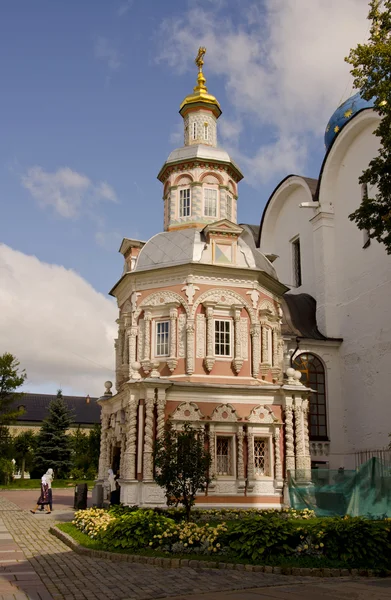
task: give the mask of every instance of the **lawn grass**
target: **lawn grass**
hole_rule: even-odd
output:
[[[18,479],[7,485],[1,485],[0,488],[2,490],[25,490],[40,489],[41,481],[40,479]],[[87,483],[89,489],[93,488],[95,484],[95,480],[82,480],[58,479],[54,479],[52,483],[52,488],[56,489],[73,488],[79,483]]]
[[[57,525],[58,529],[69,535],[78,543],[84,547],[99,551],[107,551],[116,553],[167,558],[166,557],[193,560],[197,560],[239,564],[253,564],[284,567],[313,568],[324,568],[341,569],[352,568],[352,565],[348,565],[341,561],[332,560],[325,558],[318,558],[306,556],[300,557],[276,557],[270,558],[262,562],[256,562],[239,557],[232,554],[217,555],[183,554],[171,554],[160,551],[156,549],[143,548],[136,551],[131,551],[124,549],[103,547],[103,545],[97,540],[92,539],[87,535],[81,532],[76,526],[71,523],[62,523]]]

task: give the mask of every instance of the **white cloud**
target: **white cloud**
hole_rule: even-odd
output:
[[[99,182],[95,184],[86,176],[75,171],[67,167],[60,168],[56,171],[51,173],[46,171],[40,166],[34,166],[27,169],[27,172],[21,178],[22,185],[28,190],[41,208],[52,207],[61,217],[68,218],[78,218],[85,208],[98,201],[105,201],[118,202],[117,197],[113,188],[105,182]]]
[[[0,245],[0,353],[7,351],[16,355],[29,378],[25,389],[42,387],[55,393],[60,386],[76,394],[102,395],[105,381],[114,379],[114,341],[116,330],[117,309],[114,301],[99,293],[78,274],[61,266],[41,262],[35,257],[24,254],[5,245]]]
[[[94,46],[94,54],[97,59],[101,60],[106,63],[110,70],[115,71],[119,69],[121,65],[121,55],[119,52],[106,37],[100,36],[96,38]]]
[[[306,149],[311,138],[322,135],[329,117],[338,104],[350,94],[352,80],[344,58],[357,43],[364,41],[368,28],[367,16],[368,0],[265,0],[261,8],[256,1],[245,0],[241,3],[240,18],[235,12],[235,18],[222,10],[220,3],[191,8],[180,16],[167,19],[161,24],[159,61],[164,61],[181,73],[194,66],[194,56],[200,44],[207,47],[205,67],[209,90],[213,93],[213,75],[223,76],[228,96],[238,120],[245,119],[252,129],[259,128],[259,149],[254,156],[243,157],[254,170],[260,162],[269,166],[268,176],[302,169],[305,165]],[[262,128],[268,128],[268,140],[262,141]],[[281,156],[277,153],[281,147],[284,151]]]
[[[230,142],[236,143],[239,139],[241,133],[243,129],[243,125],[242,121],[238,119],[236,120],[230,120],[223,116],[219,122],[219,134],[224,140],[228,140]]]
[[[133,4],[133,0],[124,0],[126,1],[122,2],[117,11],[117,15],[121,17],[122,16],[126,14],[131,8]]]

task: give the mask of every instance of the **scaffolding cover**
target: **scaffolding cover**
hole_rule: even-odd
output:
[[[296,509],[313,509],[317,516],[363,516],[368,518],[377,519],[386,517],[391,518],[391,465],[373,457],[356,470],[342,470],[316,469],[306,473],[306,478],[303,477],[303,472],[289,471],[289,491],[291,506]]]

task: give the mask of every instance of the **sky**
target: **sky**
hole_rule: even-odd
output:
[[[343,61],[350,49],[368,37],[368,0],[82,0],[55,2],[51,0],[2,0],[0,26],[0,72],[1,76],[0,119],[0,353],[8,351],[17,356],[28,377],[24,391],[54,393],[61,387],[64,393],[102,395],[106,379],[114,380],[114,339],[116,335],[117,302],[107,294],[122,274],[123,259],[118,250],[123,236],[146,240],[163,229],[162,188],[156,177],[170,151],[183,144],[182,120],[178,113],[180,103],[196,83],[195,59],[199,45],[207,46],[204,69],[210,93],[217,97],[224,112],[218,123],[219,144],[227,150],[245,173],[238,199],[239,223],[259,223],[266,201],[277,184],[290,172],[317,178],[324,153],[323,134],[330,115],[339,104],[353,93],[349,66]]]

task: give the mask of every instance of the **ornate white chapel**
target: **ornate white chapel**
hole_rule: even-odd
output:
[[[237,224],[238,186],[243,176],[239,168],[217,144],[217,121],[221,114],[219,102],[207,90],[203,67],[205,49],[201,48],[197,57],[198,75],[194,91],[183,100],[180,110],[184,126],[184,146],[172,151],[157,176],[163,186],[164,230],[146,242],[125,238],[120,249],[125,261],[123,275],[110,292],[117,300],[119,310],[118,337],[115,342],[116,364],[116,393],[112,394],[108,381],[105,396],[100,397],[102,430],[98,483],[105,483],[109,467],[119,473],[122,503],[130,505],[156,506],[165,504],[164,491],[154,483],[153,447],[155,439],[161,436],[168,418],[177,426],[189,421],[204,429],[212,460],[211,472],[212,482],[205,493],[199,495],[196,503],[205,507],[233,506],[280,507],[283,502],[284,481],[288,469],[309,470],[311,463],[308,421],[310,389],[300,382],[301,373],[290,366],[285,357],[282,333],[282,297],[289,289],[278,280],[273,264],[256,246],[251,227]]]

